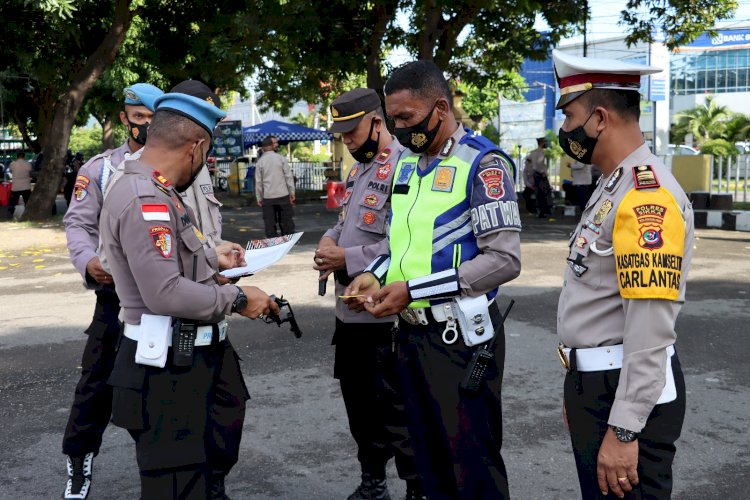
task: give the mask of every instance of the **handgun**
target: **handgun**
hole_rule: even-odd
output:
[[[484,380],[486,371],[488,367],[492,362],[494,358],[494,349],[498,336],[501,334],[504,323],[515,301],[511,300],[499,323],[495,328],[495,334],[491,340],[480,346],[475,350],[468,365],[464,379],[460,382],[460,388],[472,395],[478,392]]]
[[[282,297],[278,298],[273,295],[269,295],[276,303],[279,307],[280,311],[279,315],[269,315],[262,318],[267,324],[276,323],[280,328],[282,323],[289,322],[291,330],[296,338],[301,338],[302,333],[298,325],[290,304],[289,302]]]

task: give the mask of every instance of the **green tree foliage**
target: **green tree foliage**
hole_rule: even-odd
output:
[[[726,130],[727,123],[731,117],[731,113],[726,106],[719,105],[712,96],[707,96],[705,103],[696,107],[682,112],[675,115],[676,121],[674,137],[678,139],[684,139],[685,134],[689,133],[693,135],[699,146],[710,139],[723,137]]]
[[[506,72],[497,77],[489,80],[481,87],[469,83],[457,82],[456,89],[462,92],[464,96],[461,102],[463,110],[471,117],[481,117],[488,122],[496,117],[498,112],[498,94],[507,99],[518,101],[525,101],[523,94],[527,89],[524,78],[516,72]]]
[[[620,24],[625,26],[628,32],[626,40],[629,46],[641,42],[653,42],[656,28],[664,34],[666,46],[671,50],[691,42],[705,31],[714,34],[713,28],[718,21],[731,18],[738,6],[738,2],[734,0],[629,0],[626,9],[621,12],[621,20]]]
[[[88,159],[97,154],[101,151],[101,129],[97,127],[90,128],[74,127],[71,134],[68,148],[74,153],[79,152],[83,153],[84,157]]]
[[[726,124],[725,135],[726,133],[726,139],[731,142],[743,142],[750,139],[750,115],[738,113],[735,113]]]
[[[730,142],[725,139],[718,138],[705,141],[701,146],[701,154],[704,154],[718,156],[734,156],[738,154],[738,151],[732,142]]]

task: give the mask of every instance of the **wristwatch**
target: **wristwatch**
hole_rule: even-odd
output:
[[[620,442],[627,443],[634,441],[637,437],[637,433],[620,427],[614,426],[610,426],[614,432],[617,438]]]
[[[248,305],[248,301],[247,297],[243,291],[240,287],[235,287],[238,289],[238,293],[232,305],[232,313],[238,313],[245,309]]]

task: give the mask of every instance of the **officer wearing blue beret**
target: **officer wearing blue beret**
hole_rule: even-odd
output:
[[[62,449],[67,458],[67,480],[64,499],[85,499],[89,494],[93,470],[93,459],[99,452],[103,435],[111,415],[112,390],[106,383],[114,363],[116,344],[120,330],[118,315],[120,308],[111,275],[103,269],[97,251],[99,240],[99,219],[105,188],[117,165],[143,148],[154,111],[154,101],[164,92],[149,83],[137,83],[124,89],[124,108],[120,113],[120,121],[128,128],[129,138],[119,147],[96,155],[80,168],[72,188],[72,195],[64,219],[68,247],[72,263],[82,276],[84,286],[95,291],[96,304],[92,320],[86,331],[88,337],[81,361],[81,375],[75,390],[74,398],[63,439]]]
[[[149,129],[149,141],[138,161],[125,161],[123,175],[107,193],[100,220],[102,244],[122,303],[123,334],[109,383],[113,386],[112,422],[128,430],[135,442],[143,499],[189,499],[226,498],[223,478],[236,461],[242,422],[225,423],[230,405],[241,415],[248,395],[238,368],[237,357],[228,338],[226,316],[234,312],[255,320],[260,314],[280,313],[277,304],[259,288],[218,284],[217,272],[244,263],[244,249],[236,244],[208,247],[192,210],[181,202],[178,194],[187,190],[203,167],[211,145],[212,131],[225,114],[218,106],[218,97],[202,84],[206,91],[203,96],[172,91],[155,100],[156,113]]]

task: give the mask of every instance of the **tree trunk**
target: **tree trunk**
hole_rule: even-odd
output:
[[[101,123],[102,129],[102,146],[103,150],[114,149],[114,131],[113,120],[109,117],[105,117]]]
[[[375,89],[383,101],[383,91],[384,79],[382,73],[382,64],[381,49],[388,25],[395,15],[398,5],[398,1],[390,0],[374,5],[373,13],[376,19],[373,28],[373,32],[368,42],[368,56],[366,61],[367,81],[367,87],[371,89]]]
[[[442,17],[441,9],[437,4],[436,0],[428,0],[425,2],[424,23],[424,28],[420,31],[418,46],[419,51],[418,56],[420,60],[433,60],[434,56],[434,50],[439,34]]]
[[[40,124],[44,161],[34,191],[22,219],[38,221],[45,220],[50,216],[58,192],[63,171],[65,157],[73,123],[86,95],[101,75],[113,62],[130,26],[133,14],[130,9],[132,0],[117,0],[111,27],[108,33],[77,74],[72,75],[72,81],[64,93],[57,99],[52,107],[40,110]]]

